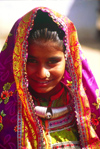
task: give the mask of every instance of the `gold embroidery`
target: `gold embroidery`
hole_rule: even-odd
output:
[[[98,103],[92,103],[92,105],[96,106],[96,110],[98,110],[100,105],[100,100],[99,93],[99,89],[96,89],[97,102]]]

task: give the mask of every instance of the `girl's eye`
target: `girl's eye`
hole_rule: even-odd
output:
[[[27,62],[30,63],[37,63],[37,60],[33,59],[29,59],[28,57]]]
[[[61,58],[59,57],[55,58],[51,58],[48,60],[48,64],[56,64],[61,61]]]
[[[59,61],[55,60],[51,60],[47,62],[49,63],[47,64],[55,64]]]

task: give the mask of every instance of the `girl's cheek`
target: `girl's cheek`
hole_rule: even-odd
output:
[[[35,68],[29,65],[27,65],[26,68],[27,74],[30,75],[34,73],[35,73],[36,69],[35,71]]]

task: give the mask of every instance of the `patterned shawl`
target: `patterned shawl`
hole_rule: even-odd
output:
[[[38,117],[35,112],[34,107],[34,103],[30,94],[28,90],[28,85],[26,69],[26,64],[28,52],[28,43],[27,39],[30,31],[34,25],[34,19],[38,10],[48,13],[53,20],[65,33],[65,38],[64,42],[68,55],[66,63],[66,69],[62,81],[66,86],[70,86],[70,90],[73,98],[74,103],[74,107],[77,125],[80,138],[80,143],[82,148],[89,148],[94,149],[99,148],[100,144],[100,139],[99,141],[100,134],[99,129],[100,131],[100,103],[99,90],[94,77],[82,52],[81,47],[78,40],[76,28],[70,20],[54,11],[44,7],[38,7],[29,12],[17,21],[14,25],[8,37],[0,54],[0,91],[1,95],[0,100],[0,148],[4,149],[5,148],[9,149],[13,148],[14,149],[19,148],[17,149],[26,148],[31,148],[31,145],[33,149],[42,148],[48,148],[48,144],[44,145],[45,136]]]

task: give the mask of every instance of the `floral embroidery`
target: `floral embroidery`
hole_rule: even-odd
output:
[[[9,35],[9,37],[13,35],[14,34],[9,33],[8,37]]]
[[[13,95],[13,92],[11,91],[9,92],[5,90],[6,91],[2,91],[0,101],[1,104],[4,100],[4,104],[7,104],[9,101],[9,97]]]
[[[14,128],[14,131],[17,132],[17,124]]]
[[[92,125],[95,130],[98,128],[95,128],[99,125],[100,121],[100,117],[96,118],[96,116],[93,112],[91,115],[91,121]]]
[[[9,101],[9,97],[13,95],[13,92],[11,91],[9,92],[8,90],[10,89],[11,85],[12,84],[7,82],[3,87],[3,91],[1,93],[0,103],[2,103],[4,100],[4,104],[7,104]]]
[[[11,85],[12,84],[8,82],[3,86],[3,90],[7,90],[8,91],[10,89]]]
[[[9,97],[12,96],[13,96],[13,92],[11,90],[9,93]]]
[[[9,45],[7,43],[8,39],[7,37],[7,39],[2,49],[3,52],[7,47]],[[8,37],[9,37],[10,37],[14,34],[9,33]]]
[[[72,81],[67,80],[67,86],[70,87],[71,87],[72,83]]]
[[[2,109],[0,116],[0,132],[3,128],[2,118],[6,116],[6,115]]]
[[[98,110],[100,105],[100,100],[99,93],[99,89],[97,89],[96,92],[97,99],[97,103],[93,103],[94,107],[95,105],[97,110]]]
[[[2,91],[1,95],[1,99],[4,100],[9,97],[9,95],[8,91]]]
[[[3,45],[2,51],[4,51],[7,47],[8,44],[5,42],[4,47]]]

